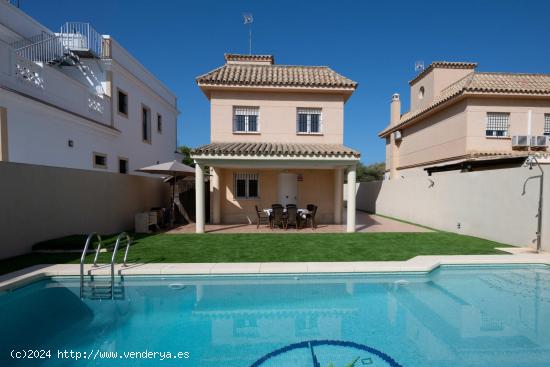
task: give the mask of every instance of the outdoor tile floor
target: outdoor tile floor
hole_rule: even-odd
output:
[[[205,229],[207,233],[284,233],[288,232],[311,233],[337,233],[346,232],[346,225],[326,224],[319,224],[317,229],[305,228],[297,231],[295,228],[290,228],[286,231],[282,229],[270,229],[267,225],[262,225],[258,228],[255,224],[211,225],[207,224]],[[383,217],[358,211],[356,214],[356,226],[357,232],[430,232],[429,229]],[[195,233],[195,224],[189,224],[172,229],[167,234],[176,234]]]

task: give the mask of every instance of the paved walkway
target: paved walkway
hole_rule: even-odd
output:
[[[265,225],[261,225],[258,229],[256,224],[211,225],[207,224],[204,229],[208,233],[303,233],[339,233],[346,232],[346,225],[326,224],[319,224],[316,230],[309,228],[297,230],[294,228],[290,228],[286,231],[282,229],[271,229]],[[429,229],[383,217],[358,211],[356,213],[356,232],[430,232]],[[176,234],[195,233],[195,224],[188,224],[171,230],[165,233],[172,234]]]
[[[254,263],[163,263],[131,264],[127,266],[117,265],[115,271],[119,275],[230,275],[246,274],[250,275],[273,274],[318,273],[356,273],[383,272],[429,272],[441,265],[449,265],[532,264],[543,264],[550,265],[550,253],[529,253],[530,249],[526,248],[525,252],[516,254],[490,255],[422,256],[418,256],[406,261],[324,262]],[[15,288],[44,277],[57,276],[79,276],[79,264],[58,264],[56,265],[38,265],[0,276],[0,290]],[[110,275],[110,265],[102,264],[95,268],[88,264],[85,268],[85,274],[102,275]]]

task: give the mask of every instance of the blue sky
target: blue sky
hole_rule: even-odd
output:
[[[394,92],[400,93],[404,102],[402,113],[408,110],[408,81],[414,77],[414,61],[422,59],[427,66],[432,60],[473,61],[479,63],[478,70],[541,73],[550,73],[550,1],[473,0],[449,1],[312,1],[265,0],[261,1],[161,1],[131,0],[57,1],[20,0],[21,8],[54,31],[65,21],[91,22],[99,32],[113,36],[177,95],[179,100],[178,143],[195,146],[209,142],[209,102],[195,84],[195,77],[223,64],[225,52],[244,53],[248,52],[248,28],[242,24],[242,13],[249,12],[254,15],[253,34],[253,53],[274,54],[277,64],[328,65],[338,72],[358,82],[360,87],[345,105],[345,144],[361,151],[363,163],[384,161],[384,142],[376,136],[387,124],[389,117],[389,101]]]

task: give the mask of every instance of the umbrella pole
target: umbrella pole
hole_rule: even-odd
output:
[[[174,219],[175,213],[175,188],[177,180],[177,178],[174,174],[173,179],[173,187],[172,194],[171,213],[171,218],[170,223],[172,228],[174,226],[175,218]]]

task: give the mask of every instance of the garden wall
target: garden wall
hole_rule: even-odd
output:
[[[523,167],[463,173],[457,171],[436,173],[432,176],[415,177],[357,184],[357,209],[393,217],[442,230],[479,237],[519,246],[535,245],[537,222],[537,213],[539,193],[539,178],[532,177],[540,174],[537,166],[531,170]],[[542,244],[544,249],[550,250],[550,165],[544,166],[546,178],[544,191],[545,199],[543,214]]]
[[[33,244],[45,240],[73,234],[81,234],[93,232],[104,233],[113,233],[133,229],[135,213],[148,210],[153,207],[166,206],[169,202],[169,186],[158,178],[93,171],[4,162],[0,162],[0,258],[5,258],[29,252]]]

